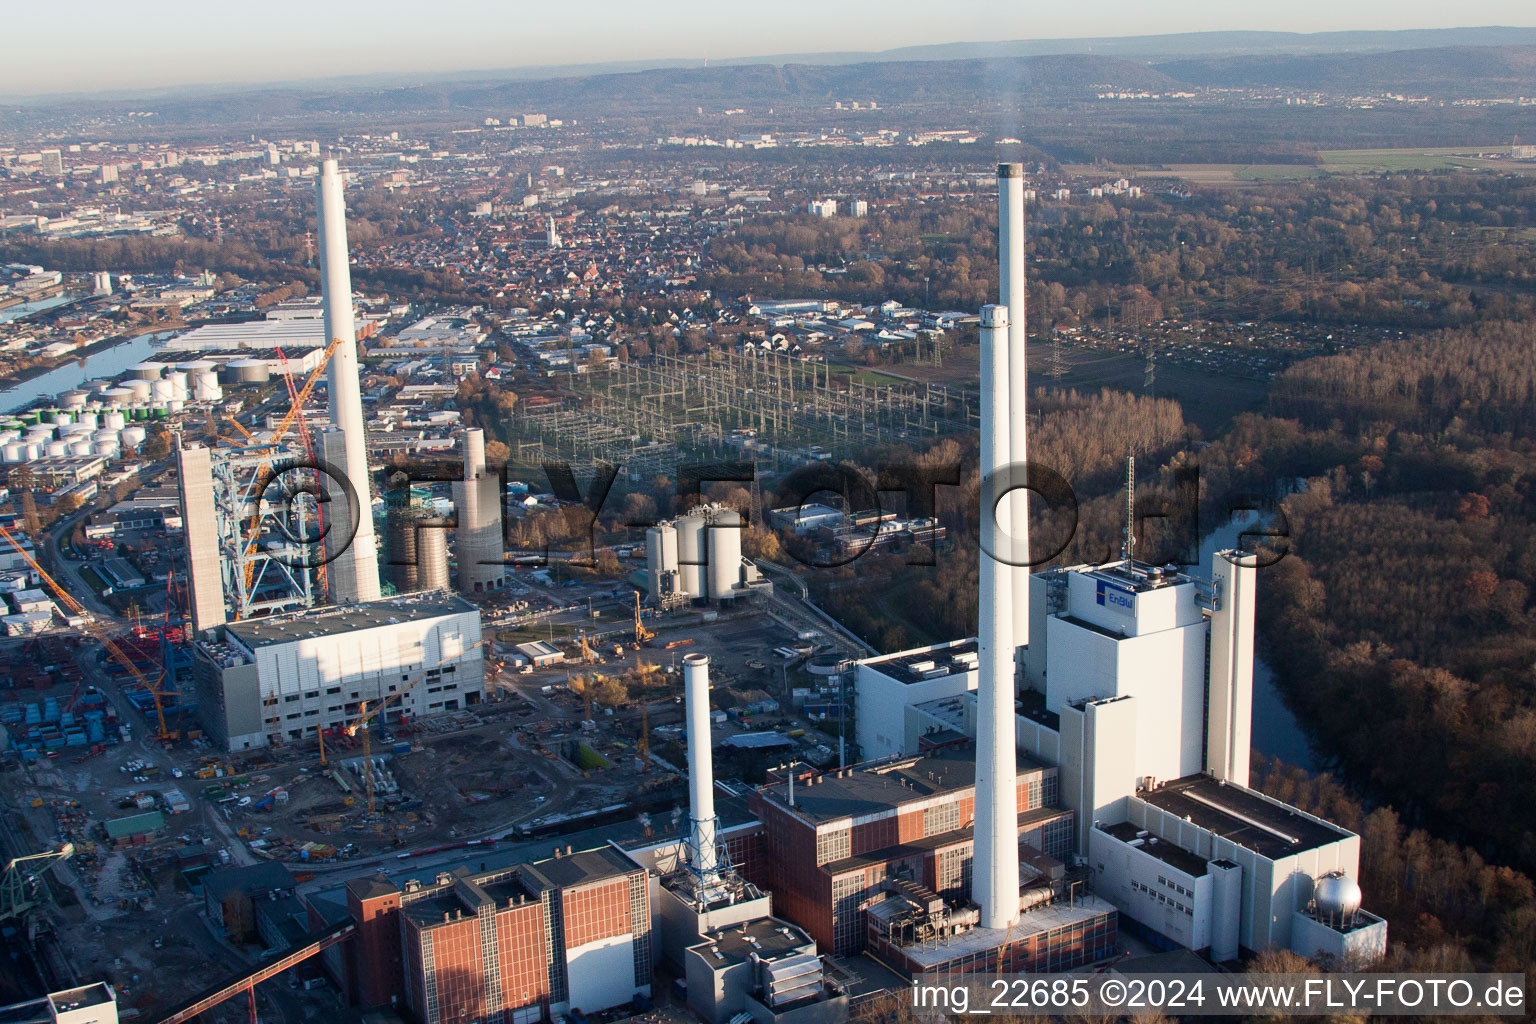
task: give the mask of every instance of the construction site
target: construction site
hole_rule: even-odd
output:
[[[979,392],[944,383],[868,382],[826,363],[800,359],[785,353],[718,349],[703,357],[656,355],[645,363],[613,361],[580,377],[554,401],[521,402],[510,426],[518,461],[533,465],[550,461],[602,462],[622,466],[632,480],[675,474],[679,464],[702,457],[727,457],[753,461],[767,474],[796,468],[811,460],[840,460],[860,454],[907,448],[924,439],[975,431],[979,422]]]

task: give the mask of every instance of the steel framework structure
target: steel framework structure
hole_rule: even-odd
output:
[[[225,593],[236,619],[312,607],[316,604],[315,567],[322,559],[316,493],[324,493],[324,482],[309,461],[290,449],[262,445],[249,447],[215,449],[211,454],[215,509]]]

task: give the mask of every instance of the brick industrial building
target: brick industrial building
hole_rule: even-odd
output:
[[[762,825],[761,856],[754,861],[753,881],[773,894],[776,911],[806,930],[823,950],[844,956],[866,949],[870,908],[915,890],[959,896],[969,889],[973,849],[975,766],[973,751],[961,745],[926,756],[886,760],[820,775],[794,769],[779,772],[776,780],[756,790],[748,804]],[[1073,835],[1073,812],[1056,808],[1057,768],[1021,757],[1016,778],[1019,847],[1022,862],[1042,886],[1042,902],[1050,903],[1063,888]],[[1114,910],[1101,907],[1111,943],[1114,935]],[[1031,930],[1021,921],[1020,937]]]
[[[398,886],[382,874],[353,880],[347,884],[348,912],[359,925],[355,939],[336,958],[351,1000],[363,1006],[400,1005],[422,1024],[521,1024],[579,1009],[592,1013],[649,994],[652,970],[651,920],[646,871],[612,848],[600,848],[479,874],[464,869],[439,875],[430,883],[408,881]]]

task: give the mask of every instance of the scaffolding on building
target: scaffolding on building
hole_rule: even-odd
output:
[[[303,455],[286,447],[260,446],[214,449],[211,454],[215,514],[225,595],[236,620],[312,607],[316,604],[315,569],[322,563],[320,515],[316,495],[325,492],[325,482]]]

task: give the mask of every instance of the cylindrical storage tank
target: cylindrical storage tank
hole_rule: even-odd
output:
[[[385,578],[392,584],[397,594],[413,593],[419,589],[419,578],[416,543],[418,515],[414,509],[406,507],[388,507],[386,511],[386,524],[385,539],[386,555],[383,566]]]
[[[64,411],[55,411],[52,415],[52,422],[57,425],[61,425],[68,424],[73,422],[73,417],[71,413]]]
[[[93,431],[93,427],[89,425],[80,423],[71,423],[59,427],[59,434],[62,439],[68,440],[81,435],[90,435]]]
[[[146,432],[143,427],[135,426],[125,426],[120,433],[121,442],[124,447],[136,448],[143,443],[146,438]]]
[[[731,600],[738,596],[735,588],[740,579],[742,518],[739,513],[729,508],[716,513],[708,531],[709,540],[707,573],[710,599],[718,601]]]
[[[173,397],[185,401],[189,396],[189,376],[185,371],[177,370],[171,372],[167,377],[172,386]]]
[[[647,529],[646,543],[647,574],[650,600],[658,603],[665,595],[663,588],[663,580],[668,577],[668,569],[676,569],[677,553],[677,531],[669,523],[660,523]],[[668,565],[668,552],[670,548],[671,566]]]
[[[678,567],[683,591],[691,600],[707,597],[705,578],[706,553],[705,544],[705,520],[699,516],[685,516],[676,520],[675,526],[678,538]]]
[[[36,442],[30,442],[25,445],[25,449],[23,455],[25,461],[31,461],[42,457],[43,453],[43,445]]]
[[[107,442],[118,443],[118,431],[114,430],[100,430],[95,432],[90,436],[93,442]]]
[[[103,395],[104,403],[110,407],[123,407],[134,401],[136,396],[136,389],[128,387],[112,388]],[[147,382],[140,382],[144,387],[147,398],[149,388]]]
[[[120,411],[108,411],[103,415],[102,425],[104,429],[117,430],[123,429],[127,424],[126,416]]]
[[[192,396],[194,400],[203,402],[216,401],[222,396],[217,373],[212,370],[199,370],[192,375]]]
[[[141,380],[152,381],[160,379],[164,368],[164,364],[153,362],[144,362],[133,367],[129,372],[132,378]]]
[[[270,371],[268,363],[264,360],[247,358],[233,361],[229,364],[230,368],[234,373],[236,382],[244,385],[267,383],[270,379]]]
[[[17,442],[6,443],[0,451],[3,455],[4,461],[8,463],[18,463],[24,461],[26,457],[26,446]]]
[[[90,397],[88,392],[76,389],[63,392],[58,396],[59,404],[66,409],[82,409]]]
[[[81,438],[67,442],[67,454],[74,456],[88,456],[92,454],[92,441],[88,438]]]
[[[419,522],[425,527],[417,531],[416,539],[417,578],[420,590],[445,590],[449,588],[449,577],[447,543],[447,530],[440,528],[442,520],[426,519]]]
[[[709,698],[709,656],[693,652],[684,657],[685,711],[687,726],[687,750],[690,799],[690,817],[689,854],[694,869],[704,882],[714,881],[717,865]]]
[[[0,445],[8,444],[20,440],[22,433],[18,430],[10,429],[0,430]]]
[[[45,455],[49,457],[62,457],[68,455],[68,447],[67,443],[61,440],[47,441],[43,447]]]
[[[167,403],[167,410],[170,412],[181,412],[185,408],[186,400],[179,398],[174,398]]]
[[[110,459],[116,459],[120,453],[120,446],[117,439],[93,441],[90,446],[91,454]]]
[[[129,394],[127,401],[134,401],[141,402],[150,400],[153,388],[150,381],[144,380],[133,380],[126,383]]]
[[[115,386],[111,380],[97,380],[89,382],[83,386],[99,396],[104,394]]]
[[[177,364],[177,369],[186,372],[190,376],[200,372],[211,370],[216,368],[217,364],[214,360],[208,359],[196,359]]]
[[[51,425],[45,425],[39,424],[28,428],[25,435],[26,440],[30,442],[45,441],[53,439],[55,432],[55,428]]]
[[[95,411],[89,412],[81,412],[77,414],[76,423],[88,427],[93,430],[97,429],[99,425],[99,416]]]
[[[151,382],[151,403],[158,405],[169,402],[175,395],[175,390],[171,381],[167,379],[162,379]]]

